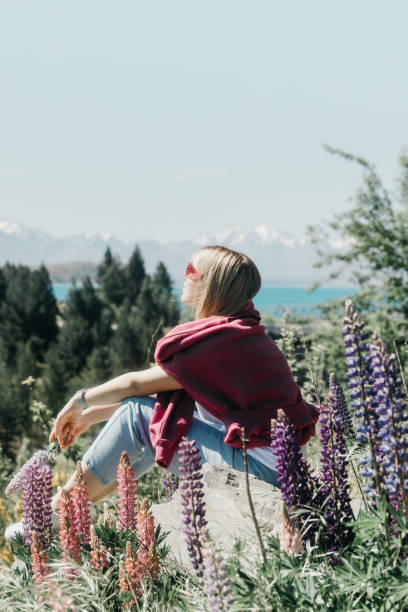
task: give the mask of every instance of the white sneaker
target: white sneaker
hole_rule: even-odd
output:
[[[24,530],[22,521],[10,525],[5,529],[4,536],[7,542],[11,542],[15,540],[16,540],[19,535],[23,536],[23,532]]]

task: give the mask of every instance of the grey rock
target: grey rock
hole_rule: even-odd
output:
[[[203,467],[204,498],[206,505],[206,518],[208,522],[208,530],[212,538],[223,551],[227,553],[231,551],[237,539],[244,540],[249,550],[254,549],[259,549],[255,528],[251,515],[245,484],[245,475],[231,468],[207,463]],[[152,509],[156,523],[160,524],[163,531],[169,532],[166,542],[170,546],[172,555],[177,561],[189,566],[189,559],[186,547],[182,517],[180,491],[176,491],[171,500],[166,503],[153,505]],[[257,519],[263,536],[279,532],[281,521],[281,494],[279,489],[260,480],[253,476],[249,475],[250,489]]]

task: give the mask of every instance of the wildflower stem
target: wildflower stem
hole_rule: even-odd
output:
[[[153,334],[152,335],[150,344],[147,351],[146,360],[146,366],[150,368],[150,355],[154,340],[158,333],[160,329],[160,328],[163,324],[163,319],[160,319],[160,320]]]
[[[250,492],[249,477],[248,466],[247,453],[245,429],[243,426],[241,429],[241,434],[242,448],[244,468],[245,476],[246,490],[249,504],[253,521],[260,546],[264,563],[266,565],[266,553],[262,539],[260,531],[253,504],[252,497]]]
[[[365,496],[362,489],[360,478],[354,466],[354,464],[351,455],[351,451],[348,449],[347,442],[345,442],[346,447],[350,461],[351,468],[361,496],[366,511],[368,512],[368,507]]]
[[[402,381],[403,383],[404,390],[407,398],[408,398],[408,389],[404,373],[400,359],[399,352],[397,348],[395,340],[394,339],[393,344],[398,363]]]

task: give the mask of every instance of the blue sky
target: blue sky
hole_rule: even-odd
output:
[[[246,229],[266,222],[300,237],[308,223],[318,223],[350,208],[350,199],[362,180],[360,170],[324,152],[324,142],[372,159],[391,191],[398,173],[398,156],[408,144],[407,2],[358,0],[338,2],[317,1],[165,0],[158,1],[52,0],[2,0],[0,4],[0,218],[14,220],[63,236],[92,229],[128,238],[186,239],[238,225]]]

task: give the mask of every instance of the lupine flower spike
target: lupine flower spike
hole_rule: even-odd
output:
[[[78,460],[71,494],[71,498],[74,511],[75,523],[75,529],[78,536],[81,540],[81,544],[90,540],[90,529],[91,519],[88,493],[84,482],[81,464]]]
[[[354,436],[354,429],[349,409],[341,386],[336,380],[334,373],[330,373],[329,388],[332,399],[332,403],[334,415],[339,422],[343,430],[346,437],[350,437]]]
[[[204,535],[203,560],[203,579],[208,599],[212,612],[226,612],[230,609],[234,602],[232,591],[227,572],[222,556],[220,552],[212,541],[207,533]]]
[[[123,450],[118,467],[117,474],[119,501],[118,499],[119,519],[117,525],[118,532],[126,528],[135,531],[137,523],[136,519],[137,511],[137,487],[133,469],[130,463],[127,453]]]
[[[384,343],[374,333],[371,351],[373,377],[379,416],[379,430],[380,450],[382,454],[382,486],[386,490],[391,503],[395,508],[402,507],[408,517],[408,443],[406,435],[408,431],[408,422],[407,399],[404,392],[395,354],[388,354]]]
[[[356,437],[359,442],[368,444],[369,452],[361,462],[363,468],[362,475],[368,477],[368,483],[365,492],[371,497],[375,497],[376,492],[381,497],[383,493],[381,487],[380,473],[381,467],[381,453],[377,436],[379,428],[377,406],[372,382],[371,361],[368,342],[368,334],[364,329],[364,323],[360,320],[351,300],[347,300],[345,305],[346,315],[343,320],[344,325],[343,331],[347,370],[349,392],[355,412],[357,428]]]
[[[293,555],[303,551],[303,543],[298,529],[294,523],[290,518],[285,505],[283,503],[282,522],[280,536],[280,549],[289,555]]]
[[[350,524],[354,519],[350,503],[346,456],[347,452],[345,440],[343,420],[336,417],[333,405],[333,397],[329,392],[320,413],[321,431],[321,471],[322,485],[321,492],[325,499],[323,508],[326,530],[327,546],[329,551],[334,553],[331,561],[336,563],[344,544],[351,540],[352,534]]]
[[[172,472],[165,471],[162,476],[162,483],[165,496],[167,500],[171,500],[173,493],[178,489],[178,477],[171,473]]]
[[[110,509],[107,503],[105,502],[103,507],[104,509],[103,522],[107,524],[110,529],[113,529],[114,523],[114,519]]]
[[[125,562],[121,561],[119,565],[119,583],[121,592],[126,593],[132,592],[133,596],[130,601],[126,602],[123,606],[124,609],[130,608],[134,605],[136,605],[136,598],[141,598],[143,591],[140,576],[140,569],[137,556],[133,550],[130,541],[126,541],[126,549]]]
[[[157,551],[155,536],[154,518],[152,513],[149,509],[148,503],[146,499],[143,499],[137,518],[137,531],[140,544],[139,549],[139,564],[144,575],[151,576],[154,580],[158,577],[160,570],[160,560]]]
[[[206,526],[207,522],[205,519],[205,504],[203,500],[203,492],[202,475],[199,450],[195,445],[195,441],[190,441],[183,437],[180,443],[179,452],[179,459],[181,479],[180,486],[184,518],[183,522],[185,526],[184,530],[186,538],[187,548],[194,568],[198,576],[202,577],[202,529]]]
[[[95,532],[95,529],[93,525],[91,525],[90,532],[90,536],[91,550],[90,554],[91,564],[94,569],[98,571],[108,566],[109,562],[108,563],[107,552],[108,552],[105,547],[103,547],[98,537]]]
[[[46,451],[39,450],[31,457],[15,475],[10,482],[5,491],[5,495],[8,496],[21,490],[23,487],[26,475],[26,470],[34,466],[41,466],[45,465],[49,463],[49,456]]]
[[[43,547],[47,548],[50,542],[51,528],[51,495],[52,491],[51,484],[52,479],[51,468],[49,464],[33,462],[26,466],[24,471],[23,494],[23,517],[24,539],[27,546],[31,546],[32,540],[32,534],[35,530],[38,539]]]
[[[271,420],[271,445],[276,458],[276,468],[278,482],[281,488],[282,498],[291,518],[299,529],[303,532],[303,526],[307,525],[307,536],[313,543],[317,529],[316,520],[312,524],[309,519],[314,518],[314,509],[319,508],[323,502],[320,490],[320,483],[317,477],[312,472],[308,463],[302,454],[298,445],[293,427],[288,418],[282,410],[278,410],[277,420]],[[295,510],[308,508],[302,515],[295,518],[293,514]]]
[[[46,551],[45,551],[41,542],[37,536],[35,530],[32,535],[31,554],[31,558],[33,575],[34,583],[38,593],[39,593],[41,584],[49,573],[48,562]],[[40,596],[40,603],[44,603],[44,598]]]
[[[69,491],[62,489],[59,501],[60,538],[61,545],[64,550],[64,557],[67,558],[67,555],[73,558],[78,563],[80,563],[80,551],[78,539],[75,527],[76,518]]]

